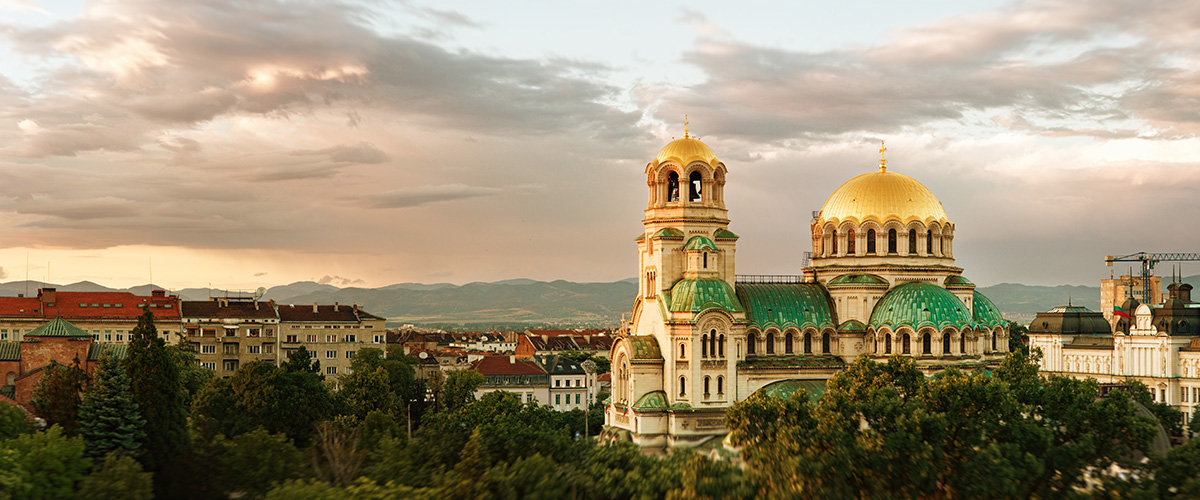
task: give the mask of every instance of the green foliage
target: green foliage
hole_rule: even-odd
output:
[[[596,365],[595,374],[601,374],[611,372],[611,361],[605,357],[596,352],[572,351],[567,351],[558,354],[565,358],[571,359],[580,363],[591,359]]]
[[[1012,321],[1008,321],[1009,334],[1009,352],[1021,352],[1025,354],[1029,354],[1028,339],[1028,328],[1025,326]]]
[[[310,353],[303,345],[289,354],[287,360],[280,365],[283,370],[290,373],[308,373],[320,375],[320,364],[314,353]]]
[[[145,423],[137,404],[130,394],[131,380],[119,362],[110,356],[104,356],[79,410],[79,434],[84,438],[86,455],[93,458],[103,457],[111,453],[135,457],[140,455],[146,436],[144,431]]]
[[[1188,425],[1188,429],[1192,434],[1194,439],[1200,438],[1200,411],[1196,411],[1193,415],[1191,420]]]
[[[890,497],[963,497],[967,498],[1060,497],[1083,485],[1082,471],[1093,467],[1099,470],[1132,456],[1132,450],[1145,450],[1154,432],[1149,421],[1137,413],[1129,400],[1120,394],[1097,401],[1097,383],[1059,377],[1039,378],[1036,365],[1020,352],[1010,355],[993,377],[948,370],[928,382],[910,358],[894,357],[885,365],[861,359],[828,381],[828,390],[815,405],[802,390],[787,400],[758,394],[734,406],[726,415],[733,443],[744,448],[743,455],[762,496],[773,498],[795,495],[828,498]]]
[[[81,394],[87,381],[87,375],[80,366],[79,358],[75,358],[73,364],[68,366],[52,361],[47,365],[39,382],[33,393],[31,402],[37,414],[46,421],[48,425],[60,425],[67,434],[73,433],[78,425],[79,409],[82,400]]]
[[[188,487],[189,478],[179,473],[190,458],[190,444],[187,427],[186,397],[178,366],[155,327],[151,309],[146,307],[138,319],[138,324],[131,332],[124,365],[131,381],[130,392],[145,421],[146,445],[141,460],[147,471],[153,473],[156,496],[164,498],[182,498],[195,491]]]
[[[284,434],[269,434],[265,429],[259,428],[248,433],[227,439],[221,436],[214,443],[215,451],[213,455],[217,463],[216,486],[228,497],[263,498],[274,485],[289,480],[299,479],[308,475],[308,468],[302,452],[293,445]]]
[[[34,431],[34,427],[28,419],[29,417],[23,409],[13,404],[0,403],[0,441],[12,438],[22,434],[30,433]]]
[[[474,394],[478,387],[485,381],[485,377],[477,371],[471,370],[454,370],[447,375],[443,391],[444,403],[447,410],[453,411],[464,406],[475,400]]]
[[[13,500],[34,499],[71,499],[75,497],[75,484],[83,478],[90,464],[90,460],[84,456],[84,443],[81,437],[66,437],[60,426],[53,426],[44,432],[22,435],[0,444],[0,450],[5,449],[12,452],[11,461],[15,463],[14,471],[19,470],[20,478],[16,483],[21,486],[11,492]]]
[[[184,390],[185,397],[184,404],[185,408],[190,408],[195,397],[207,384],[209,380],[215,378],[215,373],[211,370],[201,367],[196,358],[194,345],[184,336],[178,344],[166,346],[169,355],[174,362],[179,371],[181,384]]]
[[[1167,404],[1154,401],[1153,389],[1149,388],[1138,379],[1126,379],[1123,383],[1129,386],[1129,396],[1151,412],[1169,435],[1176,435],[1181,433],[1183,429],[1183,413]]]
[[[334,396],[320,375],[310,370],[301,368],[291,371],[264,361],[255,361],[242,365],[229,380],[213,378],[193,401],[193,413],[202,437],[211,438],[217,434],[240,435],[262,426],[270,433],[283,433],[301,445],[307,445],[314,433],[316,423],[333,417],[339,410]],[[294,361],[299,358],[300,362],[291,367],[296,369],[305,358],[293,356]]]
[[[105,456],[103,464],[88,476],[79,482],[78,500],[112,500],[116,499],[131,500],[151,500],[153,496],[152,477],[151,473],[143,472],[142,465],[129,456],[110,454]]]
[[[305,481],[289,481],[271,491],[267,496],[266,500],[390,500],[395,499],[418,500],[438,500],[444,498],[439,490],[431,488],[415,488],[394,483],[378,484],[361,477],[359,480],[345,487],[337,487],[327,483],[313,480]]]
[[[415,359],[404,355],[398,347],[394,347],[389,350],[387,358],[383,356],[383,351],[376,348],[365,348],[357,351],[352,361],[352,374],[340,378],[342,388],[339,395],[343,397],[354,415],[361,419],[373,411],[385,411],[402,424],[410,413],[414,420],[419,420],[425,409],[425,384],[415,376]]]
[[[24,470],[18,459],[18,454],[15,450],[9,449],[0,444],[0,500],[10,500],[25,493],[29,486],[25,481],[24,474]]]

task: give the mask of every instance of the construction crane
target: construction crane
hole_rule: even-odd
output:
[[[1156,264],[1160,262],[1200,261],[1200,253],[1155,253],[1140,252],[1123,256],[1105,256],[1105,266],[1112,267],[1114,262],[1141,262],[1141,279],[1142,285],[1141,302],[1147,304],[1155,303],[1151,291],[1151,278]]]

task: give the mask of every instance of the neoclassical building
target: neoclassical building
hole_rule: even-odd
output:
[[[738,236],[730,230],[723,192],[729,171],[708,146],[686,133],[665,146],[645,168],[648,196],[641,235],[637,236],[639,287],[630,318],[612,346],[613,390],[606,418],[608,438],[632,440],[650,452],[673,446],[699,446],[727,433],[722,420],[727,407],[757,391],[823,390],[823,381],[861,355],[883,360],[894,354],[912,356],[929,373],[951,366],[974,368],[997,362],[1007,350],[1008,326],[993,303],[977,291],[953,260],[954,227],[937,198],[919,181],[890,170],[882,158],[878,170],[859,175],[835,189],[811,225],[813,248],[811,263],[801,276],[740,276],[734,273]]]

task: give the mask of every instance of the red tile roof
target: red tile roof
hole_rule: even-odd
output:
[[[280,305],[278,311],[280,320],[290,322],[357,322],[361,320],[378,320],[383,318],[370,314],[353,305]]]
[[[487,356],[472,362],[472,368],[484,375],[534,375],[547,374],[537,364],[529,360],[515,359],[509,356]]]
[[[134,319],[142,313],[142,307],[148,303],[156,319],[163,320],[176,320],[180,318],[178,297],[166,297],[140,296],[127,292],[86,292],[54,291],[53,296],[47,291],[39,297],[0,297],[0,316],[36,318],[52,318],[60,316],[69,320],[86,319]]]
[[[277,314],[272,304],[267,302],[245,301],[227,301],[210,299],[206,301],[182,301],[181,307],[183,318],[238,318],[271,319],[277,318]]]

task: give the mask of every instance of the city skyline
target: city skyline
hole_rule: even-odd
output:
[[[308,280],[374,288],[400,282],[473,282],[516,278],[606,282],[636,276],[635,243],[646,202],[644,165],[672,138],[682,136],[684,119],[729,168],[730,229],[744,238],[738,250],[739,274],[800,274],[801,255],[812,248],[808,221],[843,180],[877,168],[879,142],[886,139],[889,168],[928,185],[955,224],[956,263],[981,287],[1004,282],[1093,285],[1109,275],[1104,255],[1200,251],[1200,234],[1175,228],[1200,214],[1198,58],[1200,54],[1200,7],[1187,2],[933,2],[918,7],[868,2],[828,5],[606,3],[601,8],[536,2],[519,8],[488,3],[174,2],[0,0],[0,174],[0,281],[94,282],[120,288],[154,281],[163,286],[246,289]]]

